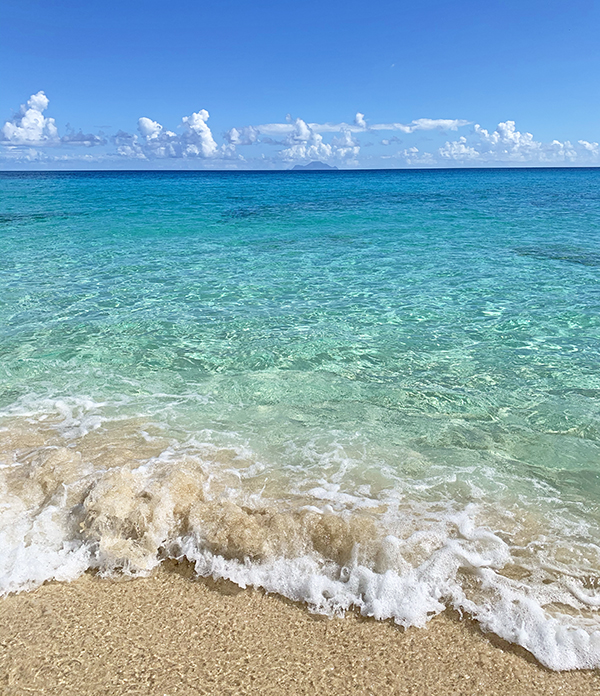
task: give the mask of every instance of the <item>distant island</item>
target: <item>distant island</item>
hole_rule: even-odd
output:
[[[305,171],[328,170],[338,170],[338,167],[329,165],[320,161],[313,161],[308,164],[304,165],[296,164],[290,171]]]

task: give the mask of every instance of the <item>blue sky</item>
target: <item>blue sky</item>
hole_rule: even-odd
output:
[[[0,96],[0,168],[283,168],[317,159],[342,167],[475,166],[540,164],[599,165],[600,117],[600,3],[591,0],[498,2],[422,0],[415,2],[305,0],[301,3],[227,0],[167,4],[126,0],[94,3],[29,0],[4,0],[0,52],[3,67]]]

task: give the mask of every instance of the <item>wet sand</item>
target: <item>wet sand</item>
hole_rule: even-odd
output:
[[[388,622],[378,622],[350,614],[346,618],[332,620],[310,614],[303,606],[254,590],[242,590],[229,583],[194,579],[188,566],[174,566],[146,579],[110,582],[87,575],[70,584],[50,583],[33,592],[10,596],[0,601],[0,694],[10,696],[25,694],[170,696],[177,694],[369,694],[373,695],[408,694],[438,696],[481,694],[487,696],[554,694],[583,696],[600,693],[600,671],[556,673],[543,668],[527,652],[481,632],[474,623],[446,614],[433,619],[426,629],[402,630]]]

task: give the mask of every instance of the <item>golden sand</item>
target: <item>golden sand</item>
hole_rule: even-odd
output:
[[[351,614],[343,619],[330,619],[310,614],[303,606],[254,590],[242,590],[229,583],[195,579],[187,566],[173,566],[149,578],[126,581],[103,580],[87,575],[70,584],[49,583],[33,592],[10,596],[0,601],[0,694],[10,696],[33,694],[70,696],[91,694],[159,696],[181,694],[346,694],[501,695],[555,694],[581,696],[600,693],[600,672],[555,673],[541,667],[529,654],[479,630],[474,623],[446,614],[433,619],[426,629],[402,630],[388,622],[378,622]]]

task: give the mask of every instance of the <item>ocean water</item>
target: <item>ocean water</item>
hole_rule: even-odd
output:
[[[448,606],[473,617],[486,629],[526,648],[551,669],[600,667],[600,169],[221,173],[1,173],[0,185],[0,593],[32,589],[47,580],[71,581],[90,568],[105,576],[145,575],[167,558],[188,558],[199,574],[226,578],[304,601],[313,611],[333,615],[355,606],[365,615],[420,627]]]

